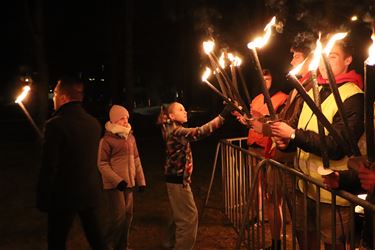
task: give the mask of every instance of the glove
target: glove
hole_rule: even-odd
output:
[[[123,179],[117,186],[116,188],[120,191],[125,191],[125,190],[127,186],[127,184]]]
[[[225,119],[229,119],[231,117],[231,113],[235,110],[231,104],[227,104],[224,108],[220,114],[220,116],[224,118]]]
[[[143,193],[145,191],[146,187],[147,186],[139,186],[138,188],[138,192]]]

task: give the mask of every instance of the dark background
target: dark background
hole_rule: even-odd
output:
[[[17,0],[3,3],[0,16],[1,38],[0,94],[1,124],[7,126],[6,133],[2,138],[9,136],[7,129],[19,126],[19,122],[27,123],[25,116],[14,101],[25,82],[25,77],[32,79],[32,90],[30,96],[23,102],[40,128],[51,113],[51,99],[47,98],[61,74],[73,74],[80,77],[86,84],[86,94],[85,105],[88,110],[102,121],[106,120],[107,112],[111,104],[115,103],[124,105],[130,110],[146,107],[157,107],[143,112],[155,115],[158,105],[176,100],[184,104],[192,115],[199,114],[214,115],[222,109],[221,101],[200,79],[202,73],[209,62],[202,49],[202,42],[209,39],[214,39],[216,44],[215,54],[220,55],[223,50],[239,53],[243,60],[242,69],[252,97],[260,92],[260,87],[246,44],[257,36],[262,35],[264,26],[275,16],[281,25],[275,30],[268,44],[258,52],[261,63],[264,68],[270,68],[274,77],[274,88],[288,92],[290,88],[284,77],[290,68],[289,64],[291,57],[289,50],[293,38],[298,32],[308,30],[316,33],[320,31],[324,34],[343,30],[351,32],[356,49],[355,67],[361,72],[367,49],[374,13],[375,0],[350,1],[318,0],[268,0],[264,1],[188,0],[175,1],[171,0],[138,1],[132,0],[54,1],[32,0]],[[358,15],[359,20],[355,22],[349,21],[352,15]]]
[[[309,30],[323,33],[350,30],[356,49],[355,68],[361,72],[367,51],[375,4],[373,0],[269,0],[265,1],[255,0],[106,0],[79,1],[65,0],[44,1],[40,0],[16,0],[3,2],[0,9],[0,168],[0,249],[46,249],[46,216],[37,210],[35,204],[35,188],[38,176],[40,156],[40,140],[21,109],[14,101],[28,77],[32,79],[31,92],[24,104],[40,128],[52,112],[49,94],[61,74],[73,74],[82,78],[86,85],[85,107],[103,123],[107,120],[107,113],[111,103],[124,104],[131,112],[131,119],[148,185],[146,192],[135,197],[135,214],[131,236],[132,249],[160,249],[160,241],[168,212],[168,201],[163,179],[163,169],[164,155],[160,131],[155,122],[160,104],[177,100],[184,104],[190,114],[188,126],[200,125],[222,110],[221,100],[200,81],[202,72],[209,62],[202,50],[202,42],[211,38],[215,40],[218,54],[224,49],[240,53],[243,60],[242,69],[252,96],[260,92],[259,82],[256,78],[246,45],[257,36],[262,35],[264,26],[275,14],[284,27],[273,34],[267,46],[258,52],[262,66],[270,68],[273,73],[275,87],[288,92],[289,87],[284,77],[290,68],[289,63],[291,56],[289,50],[292,39],[300,31]],[[222,214],[222,200],[220,174],[218,169],[210,203],[211,208],[206,210],[204,219],[200,223],[196,249],[233,249],[238,236]],[[217,141],[224,137],[245,136],[247,131],[235,121],[228,121],[225,126],[204,141],[192,144],[194,159],[193,192],[200,210],[206,194]],[[89,249],[79,224],[75,222],[68,241],[69,249]],[[359,21],[350,23],[350,16],[358,14]]]

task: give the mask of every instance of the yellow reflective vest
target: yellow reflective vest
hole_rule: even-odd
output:
[[[300,148],[297,148],[297,163],[300,170],[308,176],[321,182],[324,181],[322,177],[317,171],[318,167],[323,165],[321,156],[320,156],[307,152]],[[306,103],[304,103],[298,123],[298,129],[301,129],[311,131],[318,133],[318,126],[316,117]],[[338,110],[333,94],[331,94],[321,103],[321,108],[323,113],[330,123],[332,123],[334,116]],[[349,82],[339,86],[339,92],[343,102],[348,98],[356,94],[364,92],[354,83]],[[346,156],[339,160],[330,160],[329,162],[331,170],[347,170],[347,165],[348,157]],[[320,192],[320,201],[326,203],[331,203],[331,193],[322,189]],[[316,201],[316,186],[312,184],[307,185],[308,196]],[[349,202],[337,196],[335,204],[344,206],[349,204]],[[298,185],[301,191],[304,192],[303,183],[300,179]],[[312,89],[308,93],[312,98]],[[325,128],[325,133],[327,136],[328,132]]]

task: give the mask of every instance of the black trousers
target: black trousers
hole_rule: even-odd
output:
[[[48,211],[48,250],[66,250],[66,241],[73,222],[75,217],[78,215],[80,219],[84,232],[88,241],[90,245],[93,250],[103,250],[107,249],[104,239],[103,234],[102,226],[100,222],[100,209],[95,208],[79,211]]]

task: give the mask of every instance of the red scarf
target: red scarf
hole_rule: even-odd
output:
[[[355,70],[352,70],[348,72],[335,77],[336,83],[338,84],[347,82],[351,82],[355,84],[360,88],[363,89],[363,85],[362,76],[354,71]],[[328,84],[328,79],[323,79],[323,78],[320,74],[317,79],[319,84]]]

